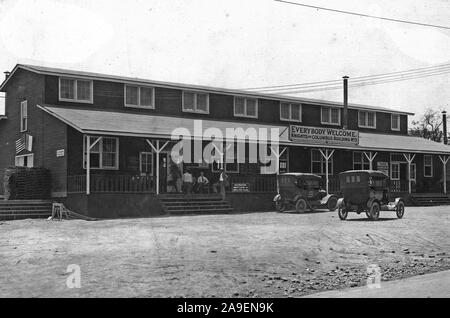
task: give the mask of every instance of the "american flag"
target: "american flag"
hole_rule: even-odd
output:
[[[21,138],[16,141],[16,155],[25,149],[26,149],[26,141],[27,139],[25,133]]]

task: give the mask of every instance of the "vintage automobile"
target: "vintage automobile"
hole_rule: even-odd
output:
[[[338,215],[341,220],[345,220],[348,216],[348,212],[355,212],[358,214],[365,212],[368,219],[377,220],[381,211],[395,211],[398,218],[402,218],[405,210],[404,200],[399,196],[392,201],[389,200],[390,196],[389,188],[390,180],[386,174],[380,171],[368,170],[351,170],[339,174],[340,187],[343,197],[338,200]]]
[[[298,212],[304,212],[308,209],[313,211],[319,208],[325,208],[335,212],[337,204],[338,196],[331,194],[327,194],[321,187],[322,178],[318,175],[307,173],[284,173],[277,176],[279,192],[273,199],[277,211],[283,212],[291,205],[295,206],[295,210]]]

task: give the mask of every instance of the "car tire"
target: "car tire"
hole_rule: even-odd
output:
[[[298,199],[295,204],[296,212],[301,213],[305,212],[308,207],[307,202],[303,199]]]
[[[377,220],[379,219],[380,211],[380,206],[378,202],[373,202],[370,209],[370,213],[371,219],[376,221]]]
[[[282,213],[283,212],[286,210],[286,204],[281,200],[277,200],[275,203],[275,207],[277,211],[278,212]]]
[[[405,206],[403,201],[399,201],[396,208],[396,212],[397,218],[401,219],[404,216]]]
[[[338,210],[338,215],[341,221],[342,220],[346,220],[346,219],[348,215],[348,210],[343,207],[339,207]]]
[[[334,212],[336,210],[337,206],[337,198],[333,196],[331,197],[330,197],[327,203],[327,207],[329,210],[330,211]]]

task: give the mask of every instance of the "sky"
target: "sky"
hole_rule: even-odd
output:
[[[0,0],[0,71],[10,70],[18,63],[32,64],[173,82],[232,88],[246,88],[341,79],[345,75],[355,77],[406,70],[450,62],[450,30],[411,25],[329,12],[280,3],[270,0],[145,0],[85,0]],[[353,88],[349,89],[349,102],[387,107],[416,113],[415,120],[429,107],[450,110],[450,74],[399,82]],[[315,0],[291,0],[301,3],[413,21],[450,26],[450,0],[343,0],[337,1]],[[342,90],[298,94],[303,97],[342,101]],[[3,98],[0,98],[0,113],[3,113]]]

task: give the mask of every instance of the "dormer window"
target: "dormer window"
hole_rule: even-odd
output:
[[[125,85],[125,107],[131,107],[146,108],[155,109],[154,95],[155,96],[153,87],[136,86],[130,85]]]
[[[391,130],[396,131],[400,131],[400,115],[396,114],[391,114]]]
[[[362,128],[376,128],[376,113],[374,112],[362,111],[358,111],[358,126]]]
[[[331,107],[321,107],[321,122],[322,124],[333,125],[340,125],[341,117],[341,113],[339,108]]]
[[[302,118],[302,111],[301,104],[280,102],[280,120],[287,121],[292,121],[301,122]]]
[[[59,101],[67,101],[87,103],[93,103],[93,81],[89,80],[68,78],[60,77],[59,80]]]
[[[234,116],[237,117],[244,117],[257,118],[258,116],[258,100],[253,98],[235,97],[234,102]]]
[[[183,112],[187,112],[202,113],[208,114],[209,112],[209,94],[205,93],[188,91],[183,91],[182,102],[182,108]]]

